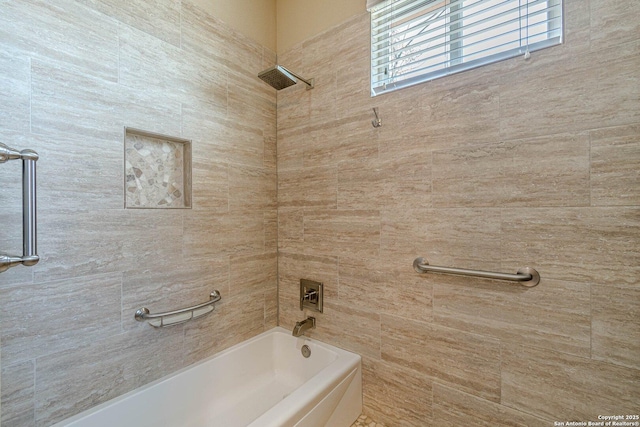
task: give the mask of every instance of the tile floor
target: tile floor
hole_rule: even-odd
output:
[[[378,423],[367,416],[363,414],[353,423],[351,427],[385,427],[382,423]]]

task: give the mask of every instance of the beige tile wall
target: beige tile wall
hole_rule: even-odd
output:
[[[40,264],[31,269],[18,267],[0,275],[3,426],[47,425],[146,383],[280,323],[288,328],[306,315],[298,310],[297,288],[300,277],[324,281],[326,307],[311,335],[364,355],[364,412],[388,425],[429,426],[545,426],[556,420],[583,420],[607,413],[637,413],[640,380],[638,266],[640,239],[640,115],[638,3],[628,0],[565,0],[566,44],[537,53],[529,62],[515,59],[372,99],[368,87],[368,17],[365,13],[282,54],[279,62],[317,81],[312,92],[296,86],[278,93],[277,121],[275,93],[254,77],[257,71],[275,63],[275,54],[250,41],[185,1],[160,0],[151,11],[145,1],[79,0],[3,2],[0,18],[0,140],[10,145],[38,150]],[[179,212],[123,211],[123,126],[193,139],[193,209]],[[526,264],[538,268],[544,280],[537,288],[525,290],[498,282],[415,274],[410,264],[419,255],[437,264],[510,271]],[[141,304],[158,311],[200,301],[215,286],[225,298],[214,314],[198,322],[158,331],[131,319]],[[19,222],[19,164],[0,167],[0,221]],[[19,251],[20,228],[3,229],[1,250]],[[384,127],[373,130],[371,107],[379,107]]]
[[[16,148],[31,148],[39,152],[38,170],[39,264],[32,268],[16,267],[0,275],[0,311],[2,358],[2,427],[46,426],[149,382],[277,325],[276,233],[276,93],[255,77],[260,70],[275,64],[275,53],[244,37],[185,0],[132,1],[114,0],[0,1],[0,141]],[[193,140],[193,209],[177,211],[124,210],[124,126]],[[0,167],[0,251],[20,253],[22,229],[5,224],[21,224],[20,162],[10,162]],[[224,299],[206,319],[161,330],[134,321],[134,310],[145,305],[155,312],[203,302],[212,289],[219,289]]]
[[[601,414],[638,414],[640,398],[640,301],[638,276],[640,263],[640,62],[639,2],[631,0],[565,0],[566,43],[534,54],[529,62],[517,58],[374,98],[369,97],[369,21],[365,13],[296,46],[279,57],[279,62],[316,81],[315,90],[292,87],[278,93],[278,189],[280,325],[289,328],[307,315],[298,309],[297,290],[299,278],[317,279],[326,283],[325,310],[310,335],[363,354],[365,414],[390,426],[550,426],[555,421],[591,421]],[[535,288],[527,289],[495,281],[414,273],[411,263],[419,255],[435,264],[511,272],[529,264],[539,270],[543,281]],[[373,106],[379,108],[383,126],[372,128]]]

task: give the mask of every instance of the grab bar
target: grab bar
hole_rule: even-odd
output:
[[[0,254],[0,272],[4,272],[10,268],[21,264],[25,266],[32,266],[38,263],[40,257],[37,255],[36,196],[36,162],[40,156],[34,151],[29,149],[18,151],[0,143],[0,163],[4,163],[10,160],[22,159],[22,191],[23,213],[23,256],[11,256],[7,254]]]
[[[157,314],[150,314],[150,310],[145,307],[138,309],[134,316],[137,321],[147,321],[152,326],[157,328],[180,324],[203,316],[210,313],[214,310],[213,304],[221,300],[221,294],[217,289],[211,292],[209,301],[194,306]]]
[[[429,272],[478,277],[518,282],[522,285],[528,287],[533,287],[539,284],[540,279],[540,275],[535,269],[528,267],[522,268],[517,271],[517,274],[513,274],[476,270],[437,266],[430,265],[426,259],[419,257],[414,260],[413,265],[414,269],[419,273],[424,273]]]

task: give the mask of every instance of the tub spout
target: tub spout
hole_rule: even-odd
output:
[[[299,337],[303,335],[307,330],[312,329],[316,327],[316,319],[313,317],[309,317],[302,321],[297,322],[293,329],[292,335],[295,337]]]

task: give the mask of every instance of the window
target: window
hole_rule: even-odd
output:
[[[371,13],[371,87],[373,96],[508,58],[562,43],[562,0],[368,0],[368,7]]]

